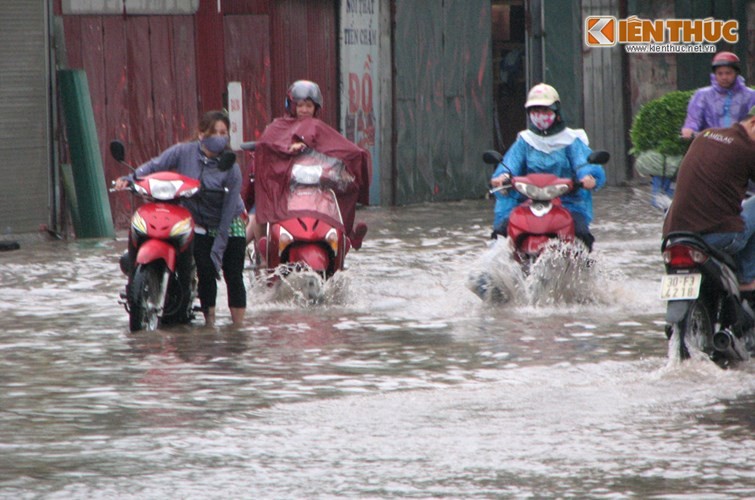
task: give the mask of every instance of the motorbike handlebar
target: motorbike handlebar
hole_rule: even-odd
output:
[[[134,179],[133,179],[128,176],[123,176],[118,178],[111,181],[111,185],[112,187],[108,189],[108,192],[119,192],[128,190],[132,190],[131,189],[134,183]],[[119,189],[115,187],[119,180],[124,180],[128,183],[123,188]]]
[[[134,185],[134,179],[129,178],[127,175],[118,179],[111,181],[111,185],[112,187],[107,190],[111,193],[125,191],[134,191],[133,187]],[[200,191],[208,193],[217,193],[224,194],[229,192],[229,188],[225,187],[221,189],[212,189],[201,186]],[[118,189],[114,187],[119,179],[124,179],[128,182],[127,186],[121,189]]]
[[[497,192],[504,191],[508,190],[512,185],[510,178],[509,180],[505,182],[500,186],[491,188],[488,190],[489,194],[493,194]]]
[[[501,186],[491,188],[488,190],[489,194],[493,194],[497,192],[504,191],[510,189],[512,185],[511,179],[507,179]],[[584,187],[582,182],[578,180],[573,180],[573,187],[570,192],[576,191],[576,190]]]

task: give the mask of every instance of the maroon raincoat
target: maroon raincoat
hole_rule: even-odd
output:
[[[254,155],[256,219],[260,223],[271,223],[289,218],[287,207],[292,164],[296,155],[288,152],[292,143],[301,142],[320,153],[339,159],[344,162],[347,171],[354,176],[354,181],[345,189],[340,189],[336,192],[344,223],[344,229],[347,235],[351,234],[354,221],[357,204],[369,205],[369,187],[372,175],[371,159],[369,153],[348,140],[337,131],[319,119],[282,117],[275,119],[258,138]]]

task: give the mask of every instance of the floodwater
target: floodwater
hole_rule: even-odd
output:
[[[605,190],[596,196],[594,263],[577,300],[570,296],[541,300],[528,291],[504,303],[480,300],[466,285],[485,266],[504,266],[501,246],[487,247],[492,208],[490,200],[359,210],[371,227],[362,250],[348,255],[349,268],[333,285],[323,304],[309,305],[256,285],[249,274],[249,306],[244,326],[232,329],[222,289],[215,329],[197,325],[129,335],[126,312],[116,303],[124,281],[116,263],[126,241],[25,242],[21,250],[0,254],[0,498],[483,498],[506,497],[675,498],[755,497],[755,369],[750,363],[725,371],[702,359],[680,364],[668,359],[663,326],[664,304],[657,299],[662,266],[659,254],[661,214],[651,207],[644,187]]]

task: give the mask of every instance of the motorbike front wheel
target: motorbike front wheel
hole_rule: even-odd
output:
[[[679,359],[685,360],[690,358],[690,348],[706,353],[707,355],[711,355],[713,351],[712,339],[713,335],[713,324],[710,313],[703,301],[699,300],[694,300],[690,305],[687,312],[682,320],[674,327],[678,329],[679,341]]]
[[[128,297],[129,313],[129,325],[132,332],[143,330],[154,331],[158,325],[158,313],[162,306],[158,302],[163,295],[161,290],[163,270],[156,263],[138,266],[135,271],[129,289]]]
[[[192,260],[182,267],[174,274],[170,278],[167,292],[165,308],[161,322],[163,325],[178,324],[189,324],[194,317],[193,308],[193,304],[197,291],[196,267],[192,258]]]

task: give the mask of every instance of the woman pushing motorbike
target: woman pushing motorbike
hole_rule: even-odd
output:
[[[156,157],[137,168],[135,174],[140,177],[155,172],[171,170],[201,181],[201,189],[199,195],[183,200],[183,205],[191,212],[195,225],[193,255],[197,268],[199,298],[206,325],[214,326],[217,294],[217,281],[222,270],[227,287],[229,308],[234,326],[243,323],[246,305],[246,292],[243,280],[243,271],[246,243],[245,233],[246,213],[240,193],[242,181],[241,171],[237,163],[220,161],[224,152],[229,152],[229,118],[223,111],[208,111],[200,119],[196,136],[191,140],[173,145]],[[126,189],[133,179],[133,175],[120,178],[114,183],[117,190]]]
[[[575,234],[591,251],[594,239],[588,227],[592,219],[592,196],[590,191],[604,186],[606,181],[605,172],[601,165],[587,163],[588,156],[592,153],[585,130],[568,128],[561,114],[560,98],[556,88],[540,82],[530,90],[525,105],[530,124],[528,129],[520,132],[491,177],[490,185],[500,187],[512,177],[535,173],[550,173],[562,178],[578,179],[583,187],[562,196],[563,205],[572,215],[575,227]],[[495,194],[494,223],[493,238],[500,234],[506,236],[510,213],[523,199],[518,193],[498,190]]]

